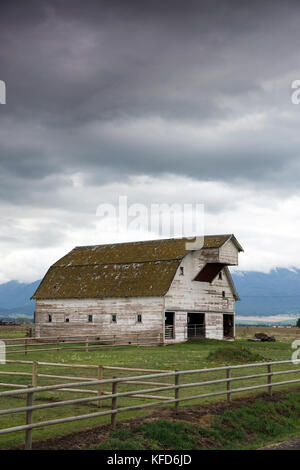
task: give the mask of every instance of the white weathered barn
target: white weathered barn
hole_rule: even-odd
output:
[[[243,250],[234,235],[204,236],[203,248],[195,250],[186,247],[187,239],[171,239],[103,245],[77,247],[50,267],[33,297],[36,301],[35,319],[36,335],[40,336],[99,335],[108,333],[117,335],[138,333],[142,335],[150,332],[161,337],[164,342],[181,342],[195,336],[219,339],[235,337],[234,315],[235,301],[239,299],[227,266],[238,264],[238,253]]]

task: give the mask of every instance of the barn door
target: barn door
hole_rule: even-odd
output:
[[[223,332],[224,338],[233,338],[234,336],[234,316],[231,314],[223,314]]]
[[[190,338],[205,338],[205,313],[191,312],[187,314],[187,337]]]
[[[175,312],[165,312],[165,338],[166,340],[170,339],[174,339],[174,324]]]

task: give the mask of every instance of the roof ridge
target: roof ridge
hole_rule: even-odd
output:
[[[56,265],[56,263],[50,267],[57,267],[63,268],[72,267],[93,266],[115,265],[120,265],[139,264],[154,263],[167,262],[178,261],[182,260],[183,256],[178,258],[157,259],[151,260],[139,261],[119,262],[108,262],[104,263],[86,264],[82,264],[62,265]]]
[[[122,242],[105,243],[97,245],[79,245],[74,247],[73,250],[81,248],[87,248],[98,247],[116,245],[129,244],[146,243],[153,242],[177,240],[188,240],[190,239],[204,237],[204,238],[213,237],[230,237],[235,235],[231,233],[227,233],[229,234],[217,234],[203,235],[199,235],[188,237],[189,236],[183,237],[176,237],[168,238],[145,240],[138,240],[134,241]]]

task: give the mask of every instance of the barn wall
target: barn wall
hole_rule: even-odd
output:
[[[219,252],[219,259],[221,263],[224,263],[230,265],[238,265],[238,251],[232,240],[228,240],[228,241],[224,243],[224,245],[220,247]]]
[[[208,315],[207,313],[205,320],[206,324],[205,327],[206,333],[206,337],[210,339],[217,339],[222,340],[223,338],[223,314],[219,313],[216,314],[210,313]]]
[[[87,335],[114,334],[118,335],[136,333],[141,333],[150,332],[158,335],[163,332],[164,304],[163,298],[159,297],[136,297],[138,298],[106,299],[76,299],[54,300],[37,300],[36,304],[35,321],[37,335],[44,336],[75,335]],[[117,323],[113,323],[111,317],[112,313],[117,315]],[[142,323],[137,323],[137,314],[142,314]],[[88,323],[88,315],[93,315],[93,323]],[[48,323],[48,314],[52,315],[52,322]],[[66,317],[69,317],[69,323],[64,322]]]
[[[185,312],[176,312],[175,315],[175,341],[178,342],[182,342],[186,340],[185,332],[187,321],[187,313]]]
[[[175,333],[176,341],[180,341],[184,336],[184,328],[187,323],[187,312],[194,312],[205,313],[206,332],[206,336],[210,338],[223,339],[223,313],[229,313],[234,314],[234,310],[235,300],[227,277],[223,269],[222,274],[222,279],[215,278],[212,283],[192,281],[207,262],[216,262],[216,256],[218,256],[217,262],[221,262],[220,257],[216,250],[206,250],[205,256],[200,252],[194,252],[187,255],[183,260],[165,297],[165,309],[171,311],[175,311]],[[237,251],[233,243],[221,259],[224,263],[225,256],[232,261],[234,257],[232,248]],[[184,275],[180,275],[180,267],[184,268]],[[211,258],[208,257],[208,253],[211,253]],[[223,290],[226,294],[223,298]]]
[[[176,273],[176,274],[168,292],[165,297],[165,305],[167,310],[175,309],[185,311],[213,312],[220,311],[224,311],[230,313],[234,313],[234,297],[227,277],[223,271],[222,280],[214,279],[212,283],[192,281],[205,264],[197,252],[186,255]],[[184,275],[180,275],[180,267],[184,267]],[[225,297],[221,294],[225,290]]]

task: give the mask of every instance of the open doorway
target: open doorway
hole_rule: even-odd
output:
[[[165,340],[174,339],[174,326],[175,312],[165,312]]]
[[[234,316],[231,314],[223,314],[223,334],[224,338],[234,338]]]
[[[191,312],[187,314],[187,337],[190,338],[205,338],[205,314],[203,313]]]

